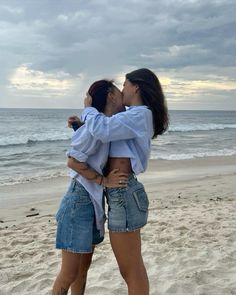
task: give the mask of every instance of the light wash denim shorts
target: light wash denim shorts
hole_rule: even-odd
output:
[[[122,232],[133,231],[139,229],[144,226],[147,222],[149,201],[143,185],[136,179],[135,175],[130,175],[128,181],[128,186],[125,188],[107,188],[106,195],[107,195],[108,211],[108,230],[116,232]]]
[[[56,215],[57,224],[56,245],[56,249],[62,249],[70,252],[77,253],[91,253],[93,250],[93,246],[102,242],[104,238],[100,236],[100,231],[96,228],[96,224],[94,208],[88,193],[85,189],[80,183],[73,179],[69,188],[62,200],[58,211]]]

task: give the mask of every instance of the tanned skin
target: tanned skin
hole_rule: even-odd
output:
[[[63,288],[62,288],[58,291],[57,295],[67,295],[68,294],[68,290],[67,290]]]

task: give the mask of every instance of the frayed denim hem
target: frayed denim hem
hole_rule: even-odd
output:
[[[108,226],[108,230],[112,232],[132,232],[140,229],[144,227],[147,223],[147,222],[145,223],[144,224],[133,227],[131,227],[124,229],[115,229]]]
[[[88,254],[93,253],[93,250],[89,251],[83,251],[71,249],[62,248],[58,247],[56,247],[56,249],[61,250],[72,253],[77,254]]]

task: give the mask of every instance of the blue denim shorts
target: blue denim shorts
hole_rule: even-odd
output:
[[[65,250],[70,252],[77,253],[91,253],[93,250],[93,246],[102,242],[104,238],[100,236],[100,231],[96,228],[96,224],[94,208],[88,193],[85,189],[80,183],[73,179],[69,188],[62,200],[58,211],[56,215],[57,224],[56,243],[56,248]]]
[[[136,179],[135,175],[130,175],[128,182],[128,186],[125,188],[108,188],[106,192],[107,193],[108,213],[108,230],[116,232],[122,232],[133,231],[138,229],[144,226],[147,222],[149,201],[143,185]]]

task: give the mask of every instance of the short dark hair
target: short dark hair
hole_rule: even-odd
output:
[[[168,110],[164,94],[160,83],[156,75],[150,70],[145,68],[139,69],[126,74],[126,78],[133,84],[139,85],[140,93],[144,105],[148,106],[148,108],[152,111],[153,117],[153,125],[154,131],[153,138],[157,137],[157,135],[163,134],[168,128],[169,123]]]
[[[106,104],[107,94],[115,88],[115,85],[113,84],[113,80],[107,80],[103,79],[95,82],[91,85],[88,91],[92,98],[92,107],[96,108],[99,112],[104,112]]]

